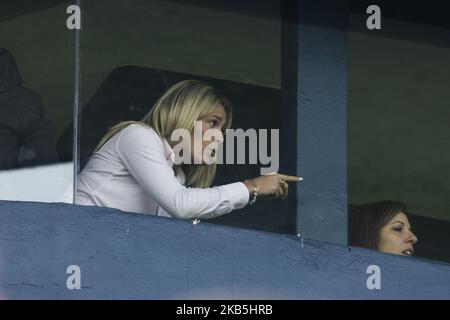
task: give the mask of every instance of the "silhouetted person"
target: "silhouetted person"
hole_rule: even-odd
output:
[[[21,78],[14,58],[9,51],[4,48],[0,48],[0,169],[7,169],[51,163],[59,161],[55,149],[55,137],[50,122],[46,117],[44,107],[39,96],[31,90],[23,86]]]

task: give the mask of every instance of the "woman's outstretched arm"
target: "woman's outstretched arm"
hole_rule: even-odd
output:
[[[151,129],[135,124],[121,131],[116,143],[116,150],[122,162],[143,189],[166,211],[174,217],[184,219],[198,218],[203,219],[216,217],[227,213],[235,209],[239,209],[245,206],[249,200],[249,190],[243,182],[238,182],[210,188],[192,188],[183,186],[176,178],[172,169],[165,157],[164,145],[160,137]]]

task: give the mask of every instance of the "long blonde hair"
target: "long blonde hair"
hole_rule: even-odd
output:
[[[141,121],[128,121],[122,122],[110,128],[104,137],[101,139],[94,152],[99,150],[109,139],[123,129],[132,124],[140,124],[152,128],[161,138],[165,138],[171,147],[173,148],[177,142],[171,140],[171,135],[174,130],[179,129],[185,129],[192,133],[195,122],[214,110],[218,106],[222,106],[225,110],[227,116],[227,120],[225,126],[228,129],[231,125],[232,112],[230,103],[212,87],[200,81],[194,80],[185,80],[174,85],[165,92],[158,100],[150,111],[145,115]],[[175,165],[175,172],[179,175],[181,170],[185,175],[185,185],[192,187],[206,188],[210,186],[213,181],[216,171],[216,163],[209,165],[193,165],[187,164]]]

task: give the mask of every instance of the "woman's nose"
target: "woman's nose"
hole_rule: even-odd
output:
[[[220,144],[224,141],[224,137],[222,131],[218,130],[217,134],[212,137],[212,141],[214,141],[218,143],[219,144]]]
[[[418,241],[418,239],[415,234],[411,231],[409,233],[408,242],[413,242],[411,243],[416,244]]]

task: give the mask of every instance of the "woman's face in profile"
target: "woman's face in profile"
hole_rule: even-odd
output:
[[[223,133],[227,119],[226,112],[222,106],[217,106],[212,112],[204,116],[201,120],[201,136],[191,135],[193,138],[191,142],[191,150],[195,150],[192,153],[192,161],[210,164],[215,161],[218,150],[218,146],[224,141]],[[213,133],[216,135],[210,139],[207,137],[209,129],[214,129],[209,133]],[[194,148],[195,143],[202,148]]]
[[[404,212],[401,212],[396,215],[384,226],[382,228],[380,232],[378,250],[384,252],[393,254],[409,256],[413,255],[414,251],[414,246],[418,240],[412,231],[407,217]]]

